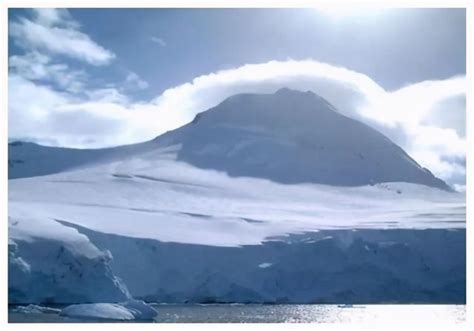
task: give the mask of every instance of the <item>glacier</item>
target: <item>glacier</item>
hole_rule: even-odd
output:
[[[388,183],[351,188],[309,184],[287,185],[251,178],[235,178],[186,165],[165,158],[137,171],[136,159],[129,165],[123,163],[40,177],[10,180],[9,225],[10,240],[25,243],[24,235],[17,235],[17,229],[25,219],[42,227],[62,227],[82,236],[89,246],[95,246],[93,257],[100,256],[105,266],[100,273],[114,273],[101,280],[115,285],[114,276],[126,285],[126,290],[120,286],[110,287],[118,293],[129,291],[131,296],[149,301],[168,302],[320,302],[331,303],[390,302],[457,303],[465,301],[465,203],[463,194],[407,183]],[[61,289],[48,284],[54,302],[72,301],[61,297]],[[50,260],[43,268],[52,273],[57,273],[56,260]],[[104,297],[72,298],[80,301],[104,302]],[[43,252],[54,248],[32,246],[30,250]],[[47,237],[41,231],[31,228],[32,235]],[[9,283],[10,290],[25,286]],[[78,287],[96,285],[96,280],[91,284],[73,284]],[[28,255],[16,253],[15,255],[25,260]],[[30,302],[34,298],[26,287]],[[116,303],[122,297],[110,297]]]
[[[129,292],[120,279],[115,276],[110,268],[111,255],[109,251],[101,251],[84,235],[70,227],[65,227],[58,223],[40,219],[33,219],[9,218],[8,264],[9,298],[9,304],[42,303],[50,304],[59,303],[110,301],[124,300],[131,297]]]

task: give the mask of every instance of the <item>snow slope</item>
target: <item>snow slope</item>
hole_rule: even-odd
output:
[[[73,170],[119,159],[125,155],[137,153],[148,148],[149,143],[145,143],[102,149],[82,149],[64,148],[43,146],[30,142],[15,141],[8,144],[8,178],[10,179],[40,176]]]
[[[232,178],[224,173],[196,168],[184,163],[172,160],[166,150],[161,153],[154,151],[132,159],[77,171],[47,176],[9,181],[9,202],[10,216],[24,218],[30,217],[71,222],[97,231],[158,240],[222,246],[230,246],[261,243],[266,238],[293,232],[341,228],[463,228],[465,224],[464,195],[419,185],[404,183],[390,183],[359,187],[340,187],[312,184],[283,185],[266,180],[250,178]]]

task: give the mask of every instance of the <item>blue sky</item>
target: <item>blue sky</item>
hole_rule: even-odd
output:
[[[9,9],[9,139],[24,139],[50,145],[96,148],[143,141],[180,126],[191,120],[196,113],[206,110],[230,95],[242,92],[271,92],[283,86],[314,91],[329,100],[343,113],[363,121],[381,131],[405,149],[420,162],[445,179],[461,184],[464,180],[465,142],[465,119],[466,21],[464,9],[422,9],[360,10],[353,8],[346,12],[309,9],[87,9],[55,10]]]
[[[461,9],[400,9],[374,16],[366,15],[350,17],[341,21],[312,9],[161,9],[70,9],[70,15],[82,25],[80,30],[89,35],[96,43],[116,53],[116,58],[107,66],[85,68],[94,78],[92,84],[102,85],[124,79],[130,70],[136,73],[149,84],[149,88],[134,92],[138,98],[149,98],[161,93],[166,89],[189,81],[195,77],[222,69],[237,67],[249,63],[260,63],[272,60],[285,60],[289,58],[297,60],[312,59],[342,66],[366,74],[386,89],[395,89],[407,84],[424,80],[448,78],[457,74],[465,74],[465,11]],[[10,20],[34,15],[24,10],[10,10]],[[10,55],[23,53],[12,40]],[[82,68],[82,63],[70,63]]]

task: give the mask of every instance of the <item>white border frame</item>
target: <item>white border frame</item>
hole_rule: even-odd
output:
[[[473,101],[472,97],[473,85],[472,69],[473,5],[473,1],[423,0],[376,1],[338,0],[320,0],[316,1],[308,0],[225,0],[156,0],[152,1],[140,0],[101,0],[99,4],[97,0],[0,0],[0,49],[2,53],[0,65],[1,82],[0,89],[0,100],[2,107],[0,118],[0,216],[1,223],[0,230],[1,237],[0,260],[0,327],[4,330],[28,330],[32,328],[40,330],[64,330],[64,328],[79,330],[86,328],[91,330],[118,329],[148,329],[187,330],[191,329],[202,330],[235,330],[245,328],[264,330],[280,330],[288,328],[302,330],[313,330],[317,328],[321,330],[368,330],[364,326],[341,324],[294,324],[290,325],[280,324],[130,324],[122,323],[104,324],[8,324],[7,258],[8,226],[7,222],[8,212],[7,149],[8,97],[8,38],[7,34],[8,26],[7,13],[9,8],[57,7],[62,8],[219,8],[300,8],[337,5],[378,7],[389,8],[467,8],[466,72],[468,87],[466,102],[467,149],[466,154],[466,241],[467,259],[466,264],[467,294],[467,320],[465,325],[460,325],[456,329],[472,329],[473,323],[473,261],[473,242],[472,209],[474,178],[472,172],[473,131],[474,119],[472,112]],[[446,326],[431,325],[428,320],[425,328],[446,330]],[[387,325],[383,329],[398,329],[393,326]],[[419,325],[415,329],[420,330]]]

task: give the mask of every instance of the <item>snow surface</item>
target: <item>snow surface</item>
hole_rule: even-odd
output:
[[[316,184],[300,184],[286,185],[256,178],[233,178],[222,172],[200,169],[169,158],[169,154],[158,150],[132,159],[103,165],[82,170],[48,176],[13,180],[9,181],[9,213],[12,218],[41,218],[44,222],[62,220],[98,231],[132,237],[154,239],[167,242],[176,242],[223,246],[231,246],[260,243],[269,237],[299,232],[325,229],[378,228],[465,228],[465,200],[464,195],[425,186],[407,183],[388,183],[357,187],[339,187]]]
[[[95,319],[103,320],[117,320],[121,321],[140,320],[152,320],[157,317],[158,313],[159,312],[149,305],[139,300],[131,300],[119,304],[107,303],[80,304],[68,306],[61,311],[59,315],[74,318],[97,320]]]

